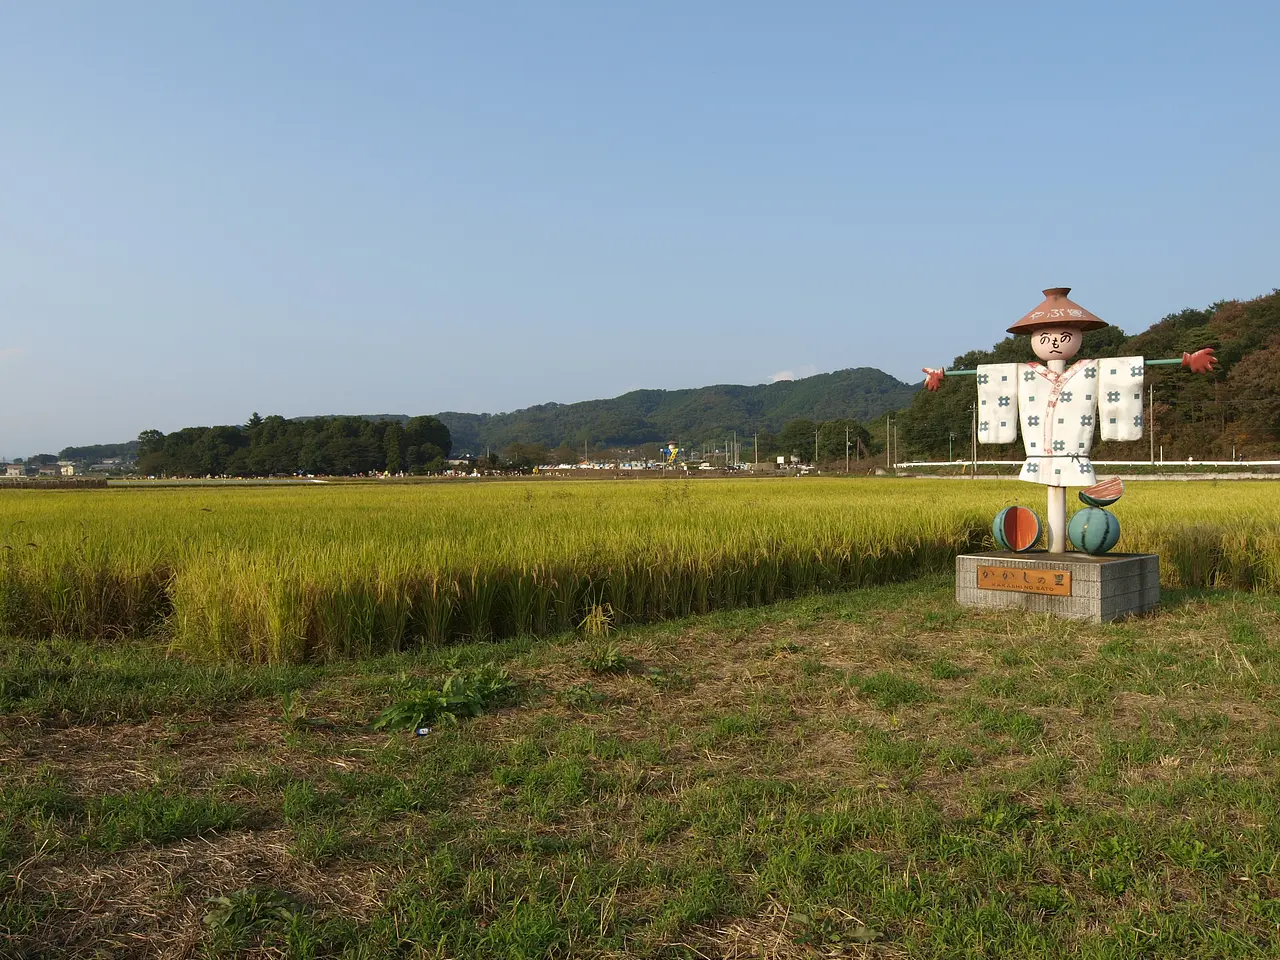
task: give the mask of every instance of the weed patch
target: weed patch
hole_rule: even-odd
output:
[[[505,669],[488,664],[480,667],[455,671],[447,676],[439,688],[427,687],[416,690],[383,711],[373,722],[374,730],[402,730],[423,728],[432,723],[454,724],[462,718],[479,716],[484,711],[511,702],[517,685]]]

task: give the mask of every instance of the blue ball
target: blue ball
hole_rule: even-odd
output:
[[[1068,535],[1076,549],[1092,555],[1101,555],[1106,553],[1117,544],[1120,534],[1120,526],[1117,518],[1110,511],[1095,507],[1088,507],[1078,511],[1072,516],[1068,525]]]

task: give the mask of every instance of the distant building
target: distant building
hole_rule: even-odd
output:
[[[4,464],[4,475],[7,477],[24,477],[26,474],[26,469],[24,464],[14,463]]]
[[[61,476],[68,477],[74,476],[76,472],[74,461],[59,461],[57,465]]]

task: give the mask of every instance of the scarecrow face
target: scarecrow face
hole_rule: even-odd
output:
[[[1075,327],[1063,326],[1038,329],[1030,334],[1033,350],[1037,357],[1043,361],[1058,360],[1069,360],[1078,353],[1082,342],[1082,331]]]

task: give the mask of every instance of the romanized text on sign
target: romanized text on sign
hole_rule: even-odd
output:
[[[981,589],[998,590],[1060,596],[1071,596],[1071,575],[1069,571],[1032,569],[998,566],[979,566],[977,570],[977,586]]]

